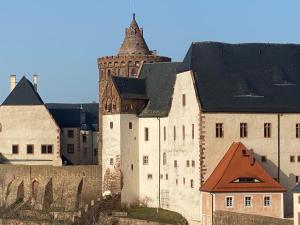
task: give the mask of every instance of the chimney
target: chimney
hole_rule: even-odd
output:
[[[10,75],[10,92],[12,92],[16,85],[16,75]]]
[[[38,75],[33,75],[33,85],[36,92],[37,92],[37,85]]]

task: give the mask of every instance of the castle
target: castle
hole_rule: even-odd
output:
[[[204,192],[199,190],[216,173],[212,173],[234,142],[243,142],[245,151],[251,150],[247,157],[253,158],[281,188],[268,189],[265,185],[264,190],[269,190],[258,200],[260,205],[250,211],[247,206],[259,193],[258,189],[250,189],[253,182],[264,183],[253,173],[254,165],[240,170],[245,172],[230,182],[245,183],[241,200],[233,207],[232,193],[226,189],[230,198],[225,197],[218,203],[222,205],[229,200],[227,210],[234,208],[239,212],[257,214],[266,213],[263,203],[269,206],[273,193],[287,191],[282,195],[273,198],[274,205],[278,204],[277,218],[292,214],[292,197],[291,190],[299,180],[300,112],[299,93],[300,53],[300,45],[292,44],[230,44],[214,42],[205,42],[193,43],[182,62],[170,62],[169,58],[160,57],[155,60],[148,60],[150,52],[142,36],[143,32],[139,29],[134,16],[131,26],[126,30],[125,39],[118,56],[99,58],[100,84],[100,149],[102,156],[103,191],[108,190],[121,193],[123,204],[145,203],[152,207],[161,207],[179,212],[185,216],[191,224],[198,224],[204,221],[211,221],[211,217],[205,215]],[[125,62],[129,62],[136,67],[126,65],[124,69]],[[137,54],[140,60],[134,61]],[[284,211],[279,208],[284,206]]]

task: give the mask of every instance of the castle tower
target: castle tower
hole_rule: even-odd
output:
[[[99,79],[99,148],[98,146],[99,152],[98,156],[99,158],[99,165],[103,165],[102,156],[103,151],[102,148],[103,143],[102,139],[103,135],[103,116],[106,115],[120,114],[121,110],[121,102],[113,85],[112,78],[114,76],[137,78],[139,70],[143,63],[170,62],[170,58],[157,55],[156,51],[150,51],[143,36],[143,29],[139,27],[134,14],[131,24],[125,31],[125,37],[123,42],[117,55],[101,57],[98,59]]]

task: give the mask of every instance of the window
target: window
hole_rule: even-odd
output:
[[[178,179],[176,179],[176,185],[178,185]]]
[[[300,156],[298,156],[297,159],[298,162],[300,162]]]
[[[182,129],[183,140],[185,140],[185,126],[183,124]]]
[[[247,123],[240,123],[240,137],[243,138],[247,137],[248,135]]]
[[[131,165],[131,169],[133,172],[133,168],[134,168],[132,163]]]
[[[300,205],[300,195],[298,198],[298,202]]]
[[[184,93],[182,96],[182,105],[183,107],[186,106],[186,95]]]
[[[129,122],[129,129],[132,129],[132,122]]]
[[[68,130],[68,138],[74,138],[74,131],[72,130]]]
[[[41,145],[41,153],[44,154],[52,154],[53,152],[53,146],[51,145]]]
[[[190,167],[190,161],[188,159],[186,162],[186,166],[189,167]]]
[[[173,131],[173,136],[175,142],[176,139],[176,126],[174,126]]]
[[[143,156],[143,165],[148,165],[149,161],[149,157],[147,156]]]
[[[271,197],[269,196],[264,196],[264,206],[267,207],[271,206]]]
[[[195,167],[195,162],[196,161],[192,160],[192,167]]]
[[[185,186],[185,178],[183,178],[183,183]]]
[[[12,145],[12,154],[18,154],[19,152],[19,146],[17,145]]]
[[[218,138],[222,138],[224,135],[223,127],[223,123],[216,123],[216,137]]]
[[[84,134],[82,136],[82,141],[83,143],[87,143],[87,136],[88,135]]]
[[[265,156],[261,156],[261,162],[265,163],[266,161],[267,163],[267,157]]]
[[[244,203],[245,207],[251,207],[252,205],[252,197],[248,196],[246,196],[244,200]]]
[[[226,207],[233,207],[233,197],[226,197],[225,200]]]
[[[163,165],[166,165],[167,161],[167,157],[165,151],[163,154]]]
[[[270,138],[271,136],[271,123],[264,123],[264,137],[266,138]]]
[[[177,160],[174,160],[174,168],[177,168],[178,167],[177,162]]]
[[[144,134],[145,141],[149,141],[149,130],[150,129],[146,128],[145,127]]]
[[[115,164],[114,163],[114,158],[110,158],[109,163],[111,165]]]
[[[110,129],[113,129],[113,122],[110,122]]]
[[[300,123],[297,123],[296,126],[296,138],[300,138]]]
[[[166,127],[164,125],[164,129],[163,133],[164,137],[164,141],[166,141]]]
[[[194,188],[194,182],[192,178],[190,181],[190,184],[191,188]]]
[[[27,145],[27,154],[34,154],[34,146],[32,145]]]
[[[148,174],[147,176],[148,180],[152,180],[153,178],[152,174]]]
[[[194,124],[192,124],[192,138],[193,140],[195,135],[194,128]]]
[[[290,162],[295,162],[295,156],[290,156]]]
[[[295,182],[298,183],[299,181],[299,176],[295,176]]]
[[[75,153],[74,152],[74,144],[68,144],[67,147],[67,152],[71,154]]]
[[[166,180],[168,180],[168,174],[166,174]]]

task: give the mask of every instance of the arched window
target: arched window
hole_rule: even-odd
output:
[[[108,69],[107,74],[107,78],[110,78],[111,76],[111,71],[112,70]]]

